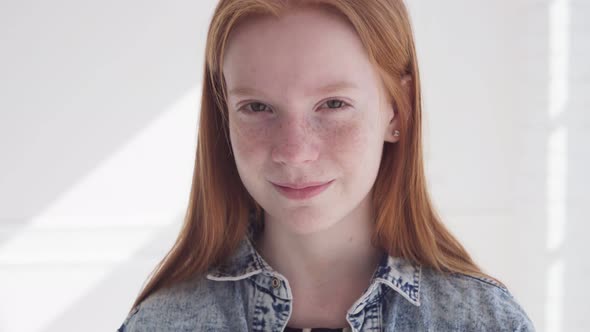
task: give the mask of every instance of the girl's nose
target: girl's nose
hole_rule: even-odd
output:
[[[314,137],[313,131],[306,119],[287,119],[281,121],[275,133],[274,143],[271,155],[274,162],[285,164],[293,165],[311,162],[316,160],[319,154]]]

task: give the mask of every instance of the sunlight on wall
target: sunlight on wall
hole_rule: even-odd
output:
[[[147,127],[126,143],[62,195],[49,205],[47,209],[35,217],[13,237],[0,245],[0,266],[8,266],[10,273],[2,273],[0,292],[3,298],[13,299],[8,303],[0,304],[0,314],[3,318],[0,330],[37,331],[60,314],[108,275],[116,265],[128,262],[142,248],[156,246],[149,242],[163,229],[178,221],[178,216],[184,214],[188,200],[193,169],[198,121],[198,100],[200,87],[196,86],[165,110]],[[63,267],[82,267],[81,272],[72,278]],[[38,269],[43,278],[32,279]],[[73,279],[64,289],[63,285],[66,278]],[[26,316],[31,312],[35,313],[35,319]]]
[[[566,148],[567,144],[565,128],[559,127],[550,135],[548,147],[547,202],[547,216],[548,220],[547,235],[547,246],[549,257],[549,265],[547,279],[546,314],[546,325],[547,331],[562,331],[563,323],[564,272],[563,246],[566,222],[567,218],[566,213],[566,196],[565,194],[567,158]]]
[[[569,5],[567,0],[554,0],[549,7],[549,105],[548,112],[550,133],[548,137],[547,156],[547,237],[546,241],[549,260],[545,311],[546,315],[546,331],[561,331],[563,327],[563,308],[565,267],[563,255],[563,249],[567,217],[566,212],[567,150],[567,129],[563,124],[563,120],[568,98],[569,16]]]

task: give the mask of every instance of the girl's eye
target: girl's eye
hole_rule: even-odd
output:
[[[346,103],[340,100],[337,99],[334,99],[327,101],[325,104],[329,106],[328,108],[330,109],[334,109],[345,108],[343,107],[347,104]],[[332,106],[334,107],[331,107]]]
[[[263,112],[268,111],[268,106],[265,104],[257,102],[253,102],[244,106],[247,110],[248,111],[254,113],[259,113]],[[341,100],[337,99],[333,99],[329,100],[325,103],[324,104],[328,106],[327,108],[331,110],[335,110],[345,108],[348,104]]]
[[[247,104],[242,107],[243,108],[249,113],[260,113],[265,111],[267,107],[265,104],[261,103],[254,102],[254,103]]]
[[[251,111],[255,113],[263,112],[266,110],[267,106],[264,104],[256,102],[254,102],[247,105],[245,106],[250,106]]]

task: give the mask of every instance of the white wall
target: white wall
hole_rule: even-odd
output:
[[[4,2],[0,11],[0,279],[0,331],[104,331],[118,328],[149,272],[173,243],[186,207],[192,176],[205,35],[215,1],[171,1],[158,3],[101,1],[93,3],[62,0],[58,2]],[[423,81],[427,170],[434,200],[449,225],[485,270],[503,280],[533,319],[539,331],[585,331],[590,329],[588,298],[590,287],[583,283],[590,272],[589,249],[583,204],[588,204],[590,116],[583,112],[589,104],[590,64],[590,2],[583,0],[454,1],[407,0],[414,22]]]

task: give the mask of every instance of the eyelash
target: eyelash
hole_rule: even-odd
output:
[[[326,108],[330,111],[334,111],[347,108],[350,105],[344,101],[340,99],[329,99],[323,104],[327,104],[329,102],[333,101],[337,101],[341,103],[341,106],[336,108]],[[248,110],[247,107],[253,105],[251,104],[256,104],[265,105],[268,109],[268,105],[258,102],[253,102],[246,104],[241,107],[240,110],[243,110],[248,113],[262,113],[265,111],[258,111]]]

